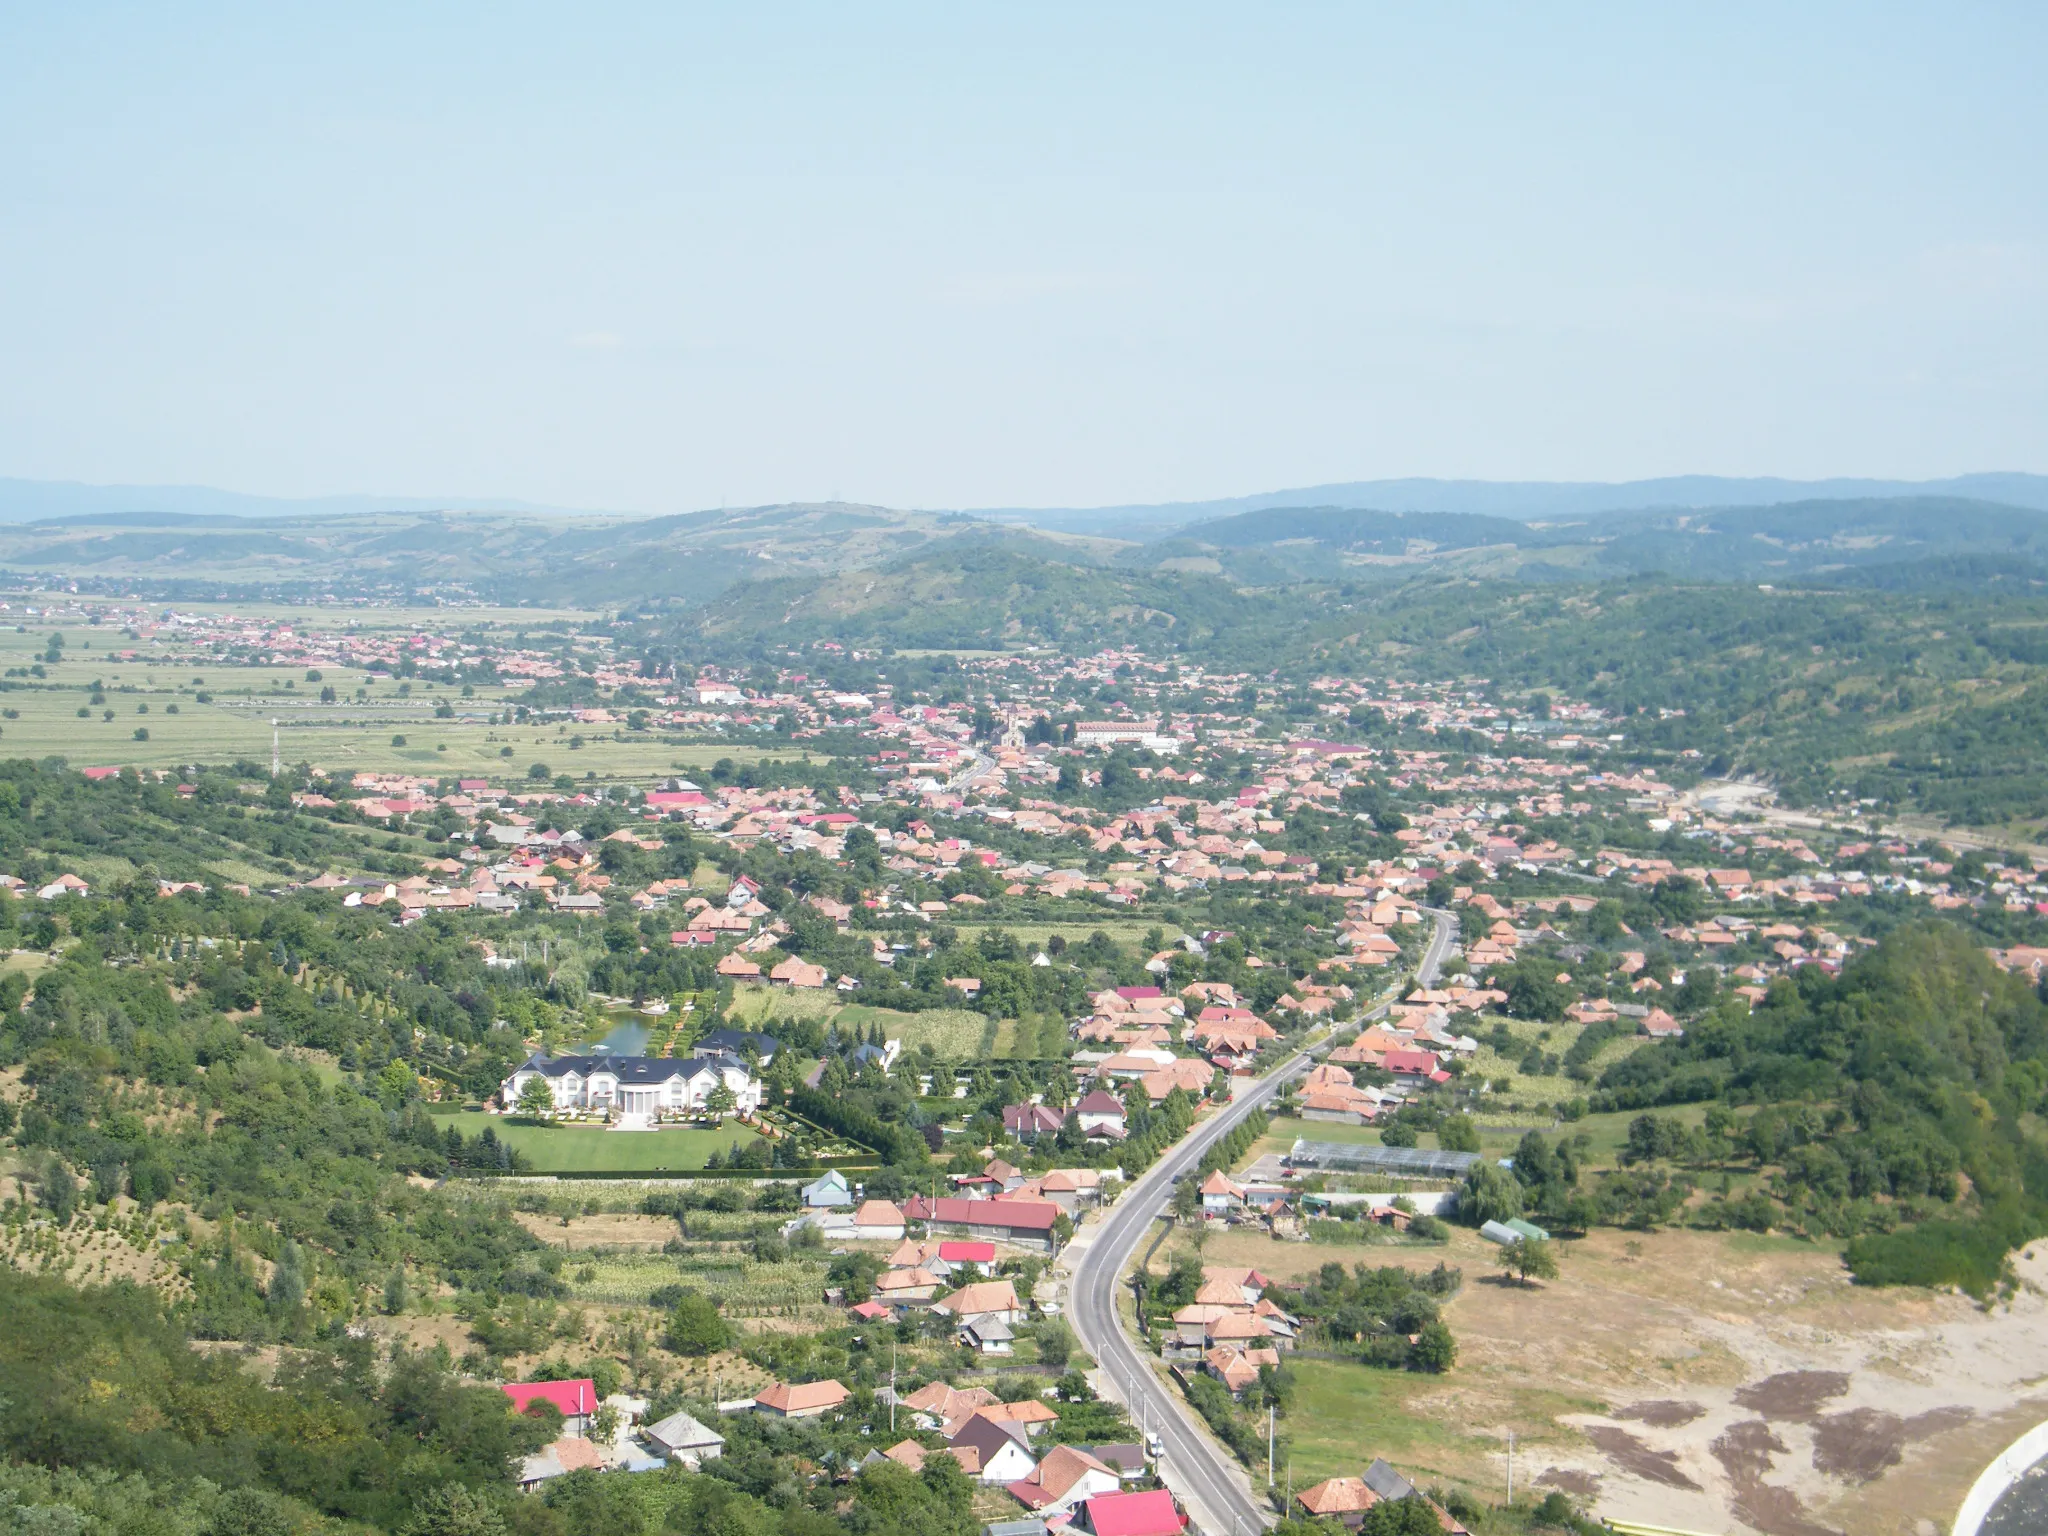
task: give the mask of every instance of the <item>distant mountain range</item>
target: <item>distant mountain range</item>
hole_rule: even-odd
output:
[[[563,515],[574,511],[506,498],[385,496],[348,494],[309,498],[264,497],[201,486],[129,486],[0,478],[0,523],[83,520],[145,513],[187,518],[300,518],[396,511],[483,510],[517,512],[535,515]]]
[[[1277,508],[1338,508],[1400,513],[1460,513],[1527,521],[1583,517],[1607,512],[1757,506],[1803,501],[1948,496],[2048,511],[2048,476],[1998,471],[1921,482],[1846,478],[1807,481],[1696,475],[1622,482],[1503,482],[1417,478],[1348,482],[1203,501],[1090,507],[944,509],[998,522],[1141,541],[1192,523]],[[144,513],[198,518],[293,519],[386,512],[489,511],[544,516],[605,516],[636,518],[645,514],[537,504],[510,498],[335,495],[311,498],[266,497],[199,486],[132,486],[0,478],[0,523],[79,520]]]
[[[879,633],[938,623],[945,602],[990,619],[1018,605],[1036,614],[1025,630],[1049,637],[1060,609],[1075,602],[1164,611],[1169,588],[1227,611],[1226,594],[1339,584],[1365,595],[1427,578],[1478,579],[1526,587],[1642,578],[1913,590],[2048,592],[2048,476],[1966,476],[1971,495],[1917,488],[1758,501],[1790,482],[1695,479],[1584,487],[1395,482],[1339,489],[1420,500],[1432,485],[1442,501],[1487,501],[1497,509],[1365,507],[1273,497],[1175,507],[1002,515],[914,511],[834,503],[733,509],[645,519],[513,506],[428,508],[394,497],[364,511],[354,497],[285,503],[185,488],[182,505],[121,509],[108,503],[169,493],[63,486],[76,505],[63,513],[0,481],[0,506],[45,514],[0,520],[0,570],[184,598],[240,592],[443,592],[614,609],[655,601],[702,607],[733,597],[732,628],[761,632],[804,614],[876,621]],[[1738,498],[1696,506],[1676,498],[1713,492]],[[1834,481],[1817,488],[1842,494],[1873,482]]]
[[[2048,475],[1994,471],[1927,481],[1839,478],[1805,481],[1768,477],[1740,478],[1698,475],[1620,482],[1506,482],[1412,478],[1339,483],[1206,501],[1079,508],[984,508],[974,515],[1060,531],[1142,539],[1186,524],[1270,509],[1312,507],[1407,513],[1457,513],[1531,521],[1580,517],[1611,512],[1750,506],[1821,500],[1861,500],[1906,496],[1950,496],[2048,511]]]

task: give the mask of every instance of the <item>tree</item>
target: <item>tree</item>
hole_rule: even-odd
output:
[[[1074,1339],[1071,1330],[1064,1321],[1054,1318],[1038,1324],[1036,1335],[1039,1361],[1044,1366],[1064,1369],[1073,1351]]]
[[[1359,1528],[1360,1536],[1441,1536],[1442,1525],[1433,1506],[1417,1493],[1403,1498],[1383,1501],[1369,1510]]]
[[[37,1197],[39,1202],[60,1225],[68,1222],[76,1208],[79,1196],[78,1182],[61,1160],[53,1154],[44,1165],[37,1183]]]
[[[1542,960],[1526,960],[1514,967],[1507,978],[1505,1011],[1516,1018],[1553,1021],[1562,1019],[1574,999],[1572,989],[1555,979],[1555,973],[1547,970]]]
[[[737,1097],[729,1085],[722,1081],[706,1096],[705,1108],[721,1121],[738,1108]]]
[[[551,1089],[544,1078],[536,1074],[528,1078],[519,1091],[515,1106],[520,1114],[544,1120],[555,1108],[554,1097]]]
[[[1170,1209],[1177,1221],[1185,1225],[1198,1219],[1202,1210],[1199,1187],[1193,1177],[1184,1177],[1176,1184],[1170,1203]]]
[[[1551,1242],[1547,1239],[1524,1238],[1516,1242],[1505,1245],[1499,1257],[1502,1268],[1518,1275],[1521,1284],[1526,1287],[1534,1280],[1550,1280],[1558,1277],[1559,1265]]]
[[[1513,1176],[1492,1163],[1481,1161],[1470,1168],[1460,1189],[1457,1210],[1459,1217],[1469,1224],[1477,1226],[1489,1221],[1504,1221],[1519,1215],[1523,1208],[1521,1186]]]
[[[449,1483],[429,1490],[416,1501],[411,1514],[400,1528],[400,1536],[503,1536],[505,1525],[499,1504],[488,1494],[459,1483]]]
[[[704,1357],[726,1347],[731,1339],[731,1330],[714,1303],[702,1295],[692,1292],[683,1294],[673,1309],[667,1327],[667,1341],[669,1348],[685,1356]]]
[[[1446,1117],[1438,1128],[1438,1144],[1442,1150],[1477,1153],[1480,1149],[1480,1139],[1477,1125],[1468,1117],[1454,1114]]]
[[[1418,1332],[1409,1354],[1410,1363],[1420,1370],[1438,1374],[1448,1371],[1455,1364],[1457,1352],[1455,1340],[1448,1326],[1437,1318],[1425,1324]]]

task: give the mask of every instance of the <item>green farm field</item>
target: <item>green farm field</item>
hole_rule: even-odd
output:
[[[692,1129],[627,1132],[517,1123],[478,1111],[468,1111],[443,1118],[471,1137],[489,1125],[501,1140],[529,1159],[536,1173],[643,1173],[702,1169],[711,1153],[758,1140],[754,1133],[734,1123],[719,1131]]]
[[[939,1054],[959,1062],[970,1062],[983,1053],[989,1034],[989,1021],[984,1015],[967,1009],[938,1009],[915,1013],[842,1002],[836,991],[798,991],[745,984],[737,989],[728,1017],[732,1023],[754,1026],[775,1018],[818,1019],[845,1031],[880,1024],[886,1038],[900,1039],[907,1051],[928,1043]],[[997,1031],[1013,1028],[1013,1021],[1004,1021]]]
[[[318,679],[288,668],[228,664],[166,648],[126,661],[113,654],[129,647],[116,631],[48,626],[0,630],[0,671],[42,667],[44,677],[7,677],[0,697],[0,756],[63,756],[76,765],[158,768],[270,759],[274,719],[283,758],[330,772],[377,771],[521,779],[535,762],[580,779],[645,780],[673,773],[699,773],[726,756],[738,763],[804,754],[719,742],[688,742],[611,726],[494,724],[521,691],[484,686],[463,698],[460,690],[427,682],[370,681],[359,671],[326,668]],[[278,609],[309,628],[353,623],[358,632],[456,628],[446,610],[333,611]],[[496,626],[463,613],[460,628],[529,629],[588,616],[545,611],[481,610]],[[43,649],[51,633],[67,633],[63,661],[44,662]],[[336,703],[319,702],[323,685],[338,690]],[[442,704],[456,711],[451,719],[435,716]],[[105,702],[90,704],[95,682]]]

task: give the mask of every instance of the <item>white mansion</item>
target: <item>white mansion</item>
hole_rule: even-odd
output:
[[[653,1115],[701,1110],[720,1084],[732,1091],[739,1112],[752,1113],[762,1103],[762,1086],[739,1057],[723,1051],[711,1051],[686,1057],[656,1058],[610,1054],[547,1056],[536,1052],[517,1068],[501,1087],[501,1102],[508,1108],[516,1105],[528,1082],[537,1078],[549,1087],[557,1109],[606,1109],[629,1115]]]

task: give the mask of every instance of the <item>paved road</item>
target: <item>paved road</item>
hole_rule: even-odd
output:
[[[1150,1353],[1141,1351],[1121,1327],[1117,1312],[1118,1279],[1170,1199],[1175,1180],[1195,1166],[1214,1143],[1303,1072],[1324,1045],[1298,1054],[1263,1078],[1257,1087],[1200,1124],[1130,1187],[1106,1216],[1076,1265],[1068,1310],[1069,1319],[1084,1348],[1100,1363],[1135,1422],[1160,1434],[1165,1448],[1160,1470],[1167,1485],[1206,1516],[1205,1536],[1258,1532],[1273,1518],[1263,1493],[1250,1493],[1234,1460],[1197,1429],[1193,1409],[1155,1376]],[[1447,912],[1434,912],[1435,929],[1417,974],[1422,985],[1432,984],[1455,933],[1455,922]],[[1367,1017],[1384,1013],[1384,1004]]]

